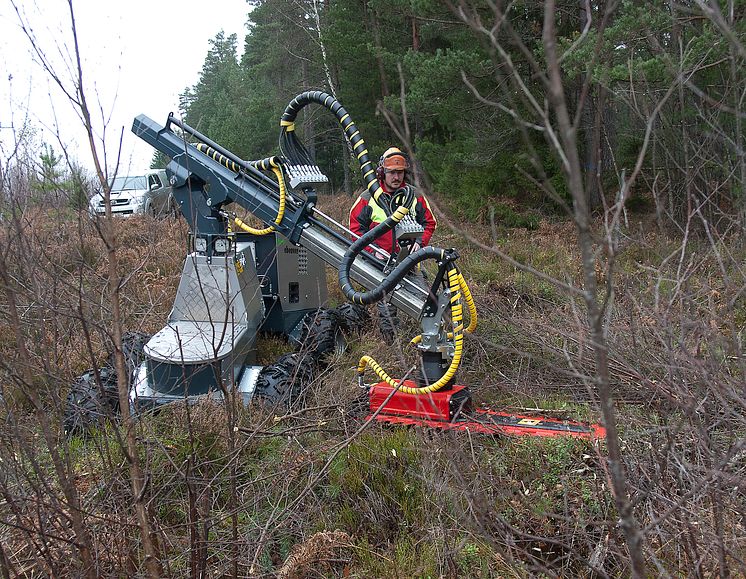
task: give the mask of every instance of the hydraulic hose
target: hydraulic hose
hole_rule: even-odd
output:
[[[257,169],[265,171],[272,170],[277,179],[279,188],[279,203],[278,212],[273,224],[261,229],[257,229],[252,227],[236,216],[233,216],[233,220],[237,227],[247,232],[257,235],[265,235],[270,233],[275,230],[274,225],[280,224],[284,216],[286,204],[286,186],[281,164],[279,159],[273,156],[260,160],[247,162],[247,164]],[[199,143],[195,145],[199,151],[207,155],[217,162],[234,172],[240,174],[243,167],[231,159],[223,155],[213,148],[203,143]]]
[[[304,92],[296,96],[287,106],[281,118],[280,148],[282,153],[292,164],[313,165],[314,161],[297,137],[295,131],[295,121],[300,110],[309,104],[314,103],[325,107],[336,116],[347,138],[358,161],[366,187],[377,202],[383,191],[375,175],[375,169],[364,141],[350,115],[337,99],[327,93],[318,90]],[[383,222],[355,241],[345,254],[339,268],[339,281],[343,292],[349,301],[358,303],[369,304],[379,300],[399,282],[410,268],[427,259],[440,258],[443,253],[442,249],[421,253],[421,250],[409,256],[400,263],[380,286],[368,292],[355,292],[349,278],[349,273],[354,259],[365,247],[390,230],[409,213],[413,201],[410,191],[400,206]],[[417,258],[410,260],[413,255]],[[401,268],[404,264],[408,266]]]
[[[347,299],[353,303],[370,304],[382,299],[386,292],[391,291],[404,277],[408,272],[415,268],[418,263],[428,259],[443,259],[445,255],[445,250],[429,247],[423,248],[407,256],[390,272],[380,285],[367,292],[358,292],[353,288],[349,275],[354,260],[360,253],[374,241],[391,230],[405,217],[409,214],[409,207],[412,195],[410,190],[401,205],[385,220],[356,240],[348,249],[342,259],[338,271],[338,277],[341,288]]]
[[[463,277],[453,263],[453,254],[437,248],[425,247],[405,257],[385,278],[378,287],[366,292],[355,291],[349,276],[354,259],[374,241],[391,230],[409,214],[412,201],[410,193],[384,221],[352,243],[341,260],[338,272],[340,286],[346,298],[353,303],[368,304],[378,301],[388,292],[392,291],[408,272],[424,260],[435,259],[447,264],[448,285],[451,292],[451,311],[453,330],[448,337],[453,340],[454,354],[444,375],[431,385],[421,388],[402,386],[398,389],[406,393],[422,395],[437,391],[450,383],[460,364],[463,347],[463,312],[462,297],[467,302],[470,318],[469,333],[475,329],[477,320],[476,309],[470,292]],[[358,161],[366,187],[376,203],[383,191],[376,177],[375,170],[364,141],[356,126],[345,109],[333,96],[321,91],[307,91],[297,96],[288,104],[281,118],[280,151],[292,164],[315,165],[314,161],[295,133],[295,122],[298,112],[308,104],[315,103],[325,107],[335,114]],[[382,380],[394,387],[398,385],[397,381],[390,377],[371,356],[362,356],[358,366],[358,373],[361,383],[366,367],[370,366]]]
[[[236,173],[241,173],[245,165],[253,167],[259,170],[268,171],[274,167],[278,167],[282,164],[279,157],[275,156],[268,157],[264,159],[251,161],[241,161],[242,165],[230,158],[222,154],[214,148],[204,143],[196,143],[195,145],[198,150],[232,171]]]
[[[464,331],[467,333],[473,333],[477,326],[478,321],[477,310],[473,297],[467,284],[462,274],[459,271],[459,284],[460,288],[468,307],[469,311],[470,324]]]
[[[279,185],[279,201],[278,212],[273,224],[271,224],[265,228],[261,229],[255,229],[247,224],[239,218],[235,216],[233,218],[235,224],[244,231],[257,235],[265,235],[275,231],[275,226],[281,223],[285,213],[286,199],[286,188],[285,181],[281,166],[272,166],[272,170],[276,177]]]
[[[408,210],[401,206],[390,217],[355,241],[346,252],[340,263],[338,275],[341,288],[346,298],[353,303],[364,304],[374,303],[382,299],[386,293],[394,289],[399,282],[420,262],[430,259],[444,260],[448,258],[446,251],[442,249],[431,247],[422,248],[406,257],[400,262],[396,266],[378,286],[367,292],[357,292],[352,285],[349,275],[355,257],[377,237],[391,229],[398,222],[397,215],[406,215]]]
[[[442,377],[432,384],[418,389],[403,385],[399,385],[399,381],[391,378],[371,356],[366,355],[360,358],[357,370],[359,379],[362,383],[365,370],[368,365],[376,373],[380,380],[395,388],[399,386],[399,391],[414,395],[425,395],[440,390],[449,384],[459,367],[463,350],[463,307],[461,303],[461,275],[455,265],[451,264],[448,273],[448,280],[452,295],[450,299],[451,305],[453,329],[452,336],[454,343],[454,354],[448,368]]]
[[[377,202],[382,191],[375,174],[375,168],[371,160],[364,141],[358,129],[349,114],[337,99],[327,93],[320,91],[306,91],[295,97],[287,106],[281,118],[280,150],[291,162],[299,164],[315,164],[310,155],[298,139],[295,133],[295,120],[299,111],[308,104],[313,103],[323,106],[332,112],[338,120],[347,138],[358,161],[366,187]]]
[[[464,333],[473,333],[477,326],[477,309],[471,293],[462,274],[459,271],[459,284],[463,298],[466,302],[469,312],[469,318],[470,322],[469,326],[464,329]],[[416,335],[410,342],[410,344],[415,345],[419,344],[422,340],[422,335]],[[453,339],[453,332],[449,332],[447,335],[448,339]]]

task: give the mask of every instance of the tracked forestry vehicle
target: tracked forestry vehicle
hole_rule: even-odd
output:
[[[344,347],[340,328],[356,328],[365,322],[365,306],[383,299],[420,323],[420,332],[411,342],[420,355],[417,371],[405,380],[391,377],[371,356],[363,356],[358,365],[359,386],[368,392],[369,417],[388,422],[477,431],[593,437],[603,434],[600,427],[474,409],[469,388],[454,381],[462,357],[464,334],[476,329],[477,311],[465,279],[457,267],[458,251],[426,246],[410,253],[408,240],[416,239],[423,229],[408,213],[414,193],[407,185],[396,192],[391,213],[385,221],[358,239],[352,233],[316,208],[316,188],[328,180],[298,138],[295,129],[296,115],[308,104],[320,105],[336,116],[360,166],[365,187],[376,200],[382,192],[366,146],[350,115],[334,97],[319,91],[307,91],[292,99],[281,118],[280,156],[253,161],[243,160],[170,114],[164,126],[141,114],[133,122],[132,132],[172,160],[166,169],[175,202],[188,224],[191,251],[186,257],[174,304],[166,325],[154,335],[126,334],[123,349],[130,374],[130,411],[157,407],[168,402],[236,392],[248,405],[257,399],[285,405],[296,400],[330,352]],[[81,377],[71,389],[65,423],[70,431],[95,421],[116,403],[116,379],[111,368],[104,368],[97,379],[92,371]],[[257,365],[256,344],[261,332],[283,334],[298,346],[296,351],[267,366]],[[325,264],[335,268],[346,303],[328,311]],[[374,246],[377,238],[393,230],[403,249],[397,256]],[[235,203],[264,224],[253,228],[229,210]],[[425,284],[417,269],[424,261],[434,262],[436,271]],[[378,376],[377,384],[365,384],[366,369]]]

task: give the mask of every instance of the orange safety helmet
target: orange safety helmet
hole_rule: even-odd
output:
[[[409,170],[410,166],[407,155],[397,147],[389,147],[379,159],[379,168],[383,170],[383,172],[394,170]]]

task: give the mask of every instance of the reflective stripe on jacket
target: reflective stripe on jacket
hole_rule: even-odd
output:
[[[350,230],[358,236],[361,236],[374,227],[384,221],[387,217],[386,209],[378,204],[367,189],[357,199],[350,212],[349,221]],[[427,246],[437,226],[437,222],[425,197],[418,194],[410,207],[410,213],[425,230],[418,241],[421,246]],[[378,238],[374,243],[379,247],[392,255],[398,253],[400,247],[395,242],[395,230],[391,231]],[[389,193],[384,192],[380,194],[390,199]]]

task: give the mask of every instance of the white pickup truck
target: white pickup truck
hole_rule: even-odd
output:
[[[168,181],[165,170],[161,169],[149,169],[140,174],[133,174],[116,177],[111,184],[111,210],[114,215],[149,214],[155,217],[167,214],[174,209],[175,205],[172,193],[172,189]],[[89,209],[92,215],[105,215],[105,201],[102,193],[96,193],[90,200]]]

